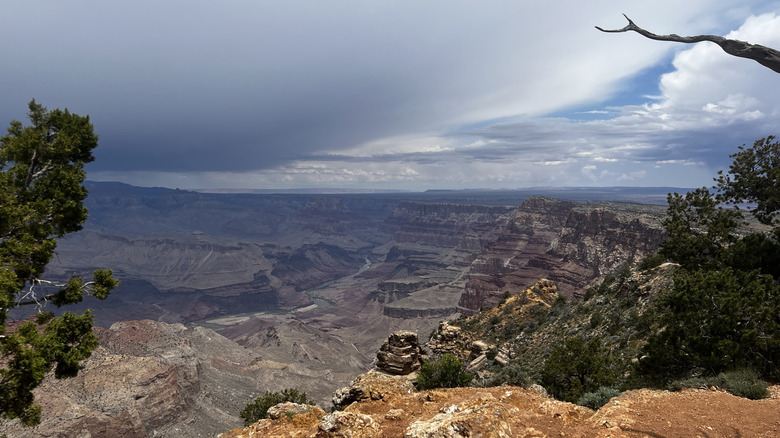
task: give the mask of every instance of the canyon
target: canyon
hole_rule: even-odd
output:
[[[0,426],[0,432],[15,436],[212,436],[241,424],[237,413],[247,403],[266,392],[296,386],[327,409],[332,392],[372,366],[378,346],[392,331],[416,331],[423,340],[443,321],[496,304],[505,292],[516,293],[543,277],[556,281],[562,296],[579,298],[591,283],[625,263],[634,263],[655,250],[663,238],[661,223],[667,189],[535,189],[531,190],[317,195],[212,194],[163,189],[145,189],[112,183],[90,183],[89,219],[83,230],[58,241],[57,257],[46,270],[52,279],[111,267],[123,284],[104,302],[89,300],[65,310],[93,308],[101,345],[76,378],[58,381],[49,377],[35,395],[44,408],[41,426],[29,430],[11,422]]]

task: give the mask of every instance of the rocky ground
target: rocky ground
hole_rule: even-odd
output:
[[[770,387],[771,398],[756,401],[737,397],[714,388],[688,389],[676,392],[643,389],[622,393],[596,411],[550,398],[542,387],[534,384],[527,388],[508,386],[457,388],[416,391],[412,383],[418,371],[421,351],[416,334],[407,330],[392,333],[377,353],[377,368],[358,376],[350,385],[335,392],[332,399],[335,412],[326,415],[320,408],[287,403],[270,409],[268,418],[242,429],[237,429],[221,434],[220,438],[292,437],[394,437],[417,438],[500,437],[728,437],[736,436],[772,437],[780,435],[780,386]]]
[[[344,410],[318,418],[313,414],[282,416],[275,420],[262,420],[252,426],[223,433],[219,438],[324,437],[405,437],[409,438],[438,437],[712,437],[780,437],[780,386],[772,387],[773,398],[756,401],[741,398],[713,389],[690,389],[679,392],[648,390],[629,391],[614,399],[597,411],[568,403],[557,401],[533,390],[507,386],[488,388],[465,388],[441,389],[418,392],[399,391],[382,393],[381,398],[355,402]]]

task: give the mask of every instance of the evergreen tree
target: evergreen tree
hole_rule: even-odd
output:
[[[774,141],[774,135],[754,141],[753,147],[747,148],[742,144],[737,153],[730,155],[733,160],[728,172],[719,171],[716,179],[717,187],[720,191],[719,197],[721,201],[737,204],[742,203],[751,203],[755,205],[749,210],[758,220],[767,225],[780,226],[780,171],[780,142]]]
[[[713,376],[723,371],[742,369],[753,369],[763,377],[776,381],[780,380],[780,286],[774,282],[771,276],[761,275],[756,271],[745,272],[728,268],[718,270],[680,271],[675,275],[673,290],[660,297],[658,316],[663,330],[651,337],[644,351],[645,355],[638,365],[638,371],[653,383],[661,385],[671,380],[685,377],[693,372]]]
[[[77,276],[62,284],[42,279],[45,267],[53,256],[57,238],[81,229],[88,213],[83,203],[88,191],[82,185],[85,176],[84,165],[94,160],[92,150],[99,144],[88,116],[81,116],[59,109],[50,111],[33,100],[29,103],[30,126],[23,126],[21,122],[12,121],[7,134],[0,139],[0,419],[20,418],[24,424],[33,425],[40,421],[40,406],[36,405],[31,391],[38,386],[47,372],[53,368],[58,378],[75,376],[80,367],[78,362],[88,357],[97,344],[97,339],[92,332],[92,314],[88,311],[81,315],[67,312],[59,318],[41,310],[41,304],[50,300],[56,307],[81,301],[86,293],[103,300],[118,283],[109,270],[94,271],[91,282]],[[39,305],[38,318],[11,329],[7,326],[7,313],[11,308],[25,305]]]
[[[738,211],[721,208],[717,200],[707,189],[703,187],[682,195],[675,193],[667,196],[668,206],[667,215],[663,223],[668,237],[660,246],[659,253],[668,259],[690,269],[714,268],[722,265],[725,249],[735,241],[734,231],[740,223],[740,215]]]
[[[761,377],[776,381],[780,379],[780,275],[780,145],[771,136],[756,141],[751,148],[740,146],[727,173],[719,172],[716,181],[717,195],[713,197],[705,187],[684,195],[669,194],[668,216],[664,223],[669,238],[661,246],[659,253],[683,267],[675,275],[673,290],[659,297],[656,317],[663,329],[650,337],[644,351],[645,355],[636,368],[638,373],[652,383],[662,385],[673,379],[693,375],[714,376],[721,372],[737,370],[755,370]],[[775,227],[770,233],[754,233],[739,237],[735,232],[744,204],[760,222]],[[724,203],[735,205],[734,209],[721,208]]]
[[[574,403],[586,393],[597,391],[601,387],[606,387],[616,384],[620,366],[619,362],[611,358],[608,351],[603,347],[599,338],[594,338],[587,342],[579,337],[572,337],[554,349],[546,360],[541,372],[541,383],[552,395],[558,399]]]

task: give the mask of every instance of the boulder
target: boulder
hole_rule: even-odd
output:
[[[332,399],[332,403],[336,409],[343,409],[351,404],[355,402],[369,399],[374,400],[387,400],[394,395],[407,394],[413,392],[414,388],[412,384],[406,377],[389,375],[383,373],[376,370],[371,370],[368,372],[360,375],[351,382],[350,386],[342,388],[336,391]]]
[[[462,360],[470,360],[471,351],[473,340],[471,336],[459,327],[451,325],[445,321],[439,323],[437,328],[426,345],[429,351],[436,355],[452,354]]]
[[[429,419],[416,421],[406,429],[404,438],[445,438],[480,437],[509,438],[513,436],[510,424],[510,414],[505,405],[497,401],[483,401],[478,404],[470,406],[449,406],[442,409],[440,413]]]
[[[377,353],[377,368],[389,374],[398,375],[407,375],[418,370],[421,365],[420,359],[423,353],[418,341],[417,333],[409,331],[396,331],[388,337],[382,345]]]
[[[324,410],[316,406],[289,402],[283,402],[285,403],[280,403],[269,408],[266,415],[272,420],[278,420],[283,417],[291,417],[298,414],[305,414],[310,413],[318,418],[322,418],[325,414]]]
[[[383,436],[379,425],[371,416],[359,413],[338,411],[324,417],[318,425],[317,438],[343,437],[346,438],[378,438]]]
[[[485,354],[491,347],[485,342],[480,340],[472,342],[470,352],[469,359],[473,360],[480,356]]]
[[[546,279],[541,279],[535,284],[531,288],[531,292],[548,305],[552,306],[560,295],[559,294],[558,289],[556,283],[550,280]]]
[[[506,343],[499,347],[494,361],[502,366],[506,366],[513,355],[511,343]]]
[[[487,363],[487,358],[485,354],[481,354],[481,355],[472,360],[466,367],[466,372],[473,373],[483,368]]]

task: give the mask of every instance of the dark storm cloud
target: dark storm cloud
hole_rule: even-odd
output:
[[[272,166],[301,154],[359,142],[416,125],[410,121],[425,109],[411,103],[414,96],[425,96],[426,85],[407,80],[408,76],[435,64],[423,57],[409,57],[410,41],[401,41],[407,47],[393,45],[394,34],[371,33],[370,22],[343,16],[349,9],[333,9],[323,3],[264,3],[262,7],[249,4],[198,2],[133,3],[130,7],[98,2],[48,3],[17,9],[15,18],[6,9],[3,36],[18,41],[7,58],[20,60],[5,71],[5,79],[10,85],[2,115],[18,119],[31,96],[49,106],[68,106],[74,111],[90,113],[102,139],[101,156],[94,169],[139,170],[242,170]]]

